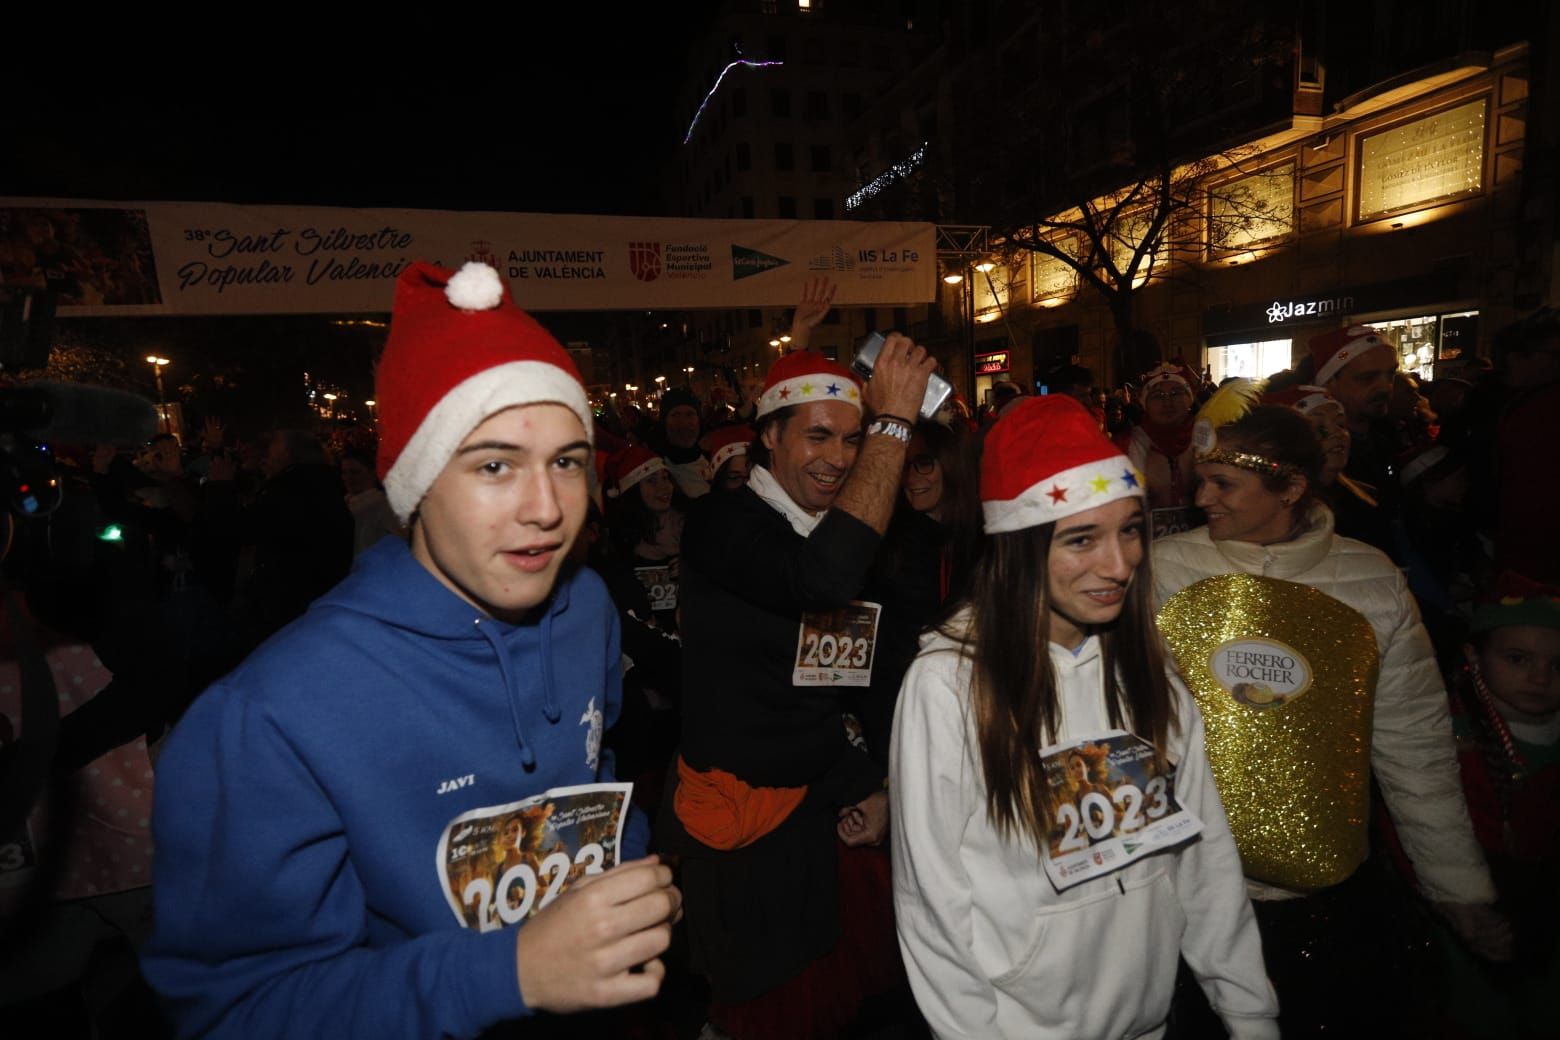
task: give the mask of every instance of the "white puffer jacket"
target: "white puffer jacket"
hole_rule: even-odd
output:
[[[1158,606],[1180,590],[1210,576],[1237,573],[1276,578],[1314,587],[1361,613],[1375,630],[1381,664],[1375,699],[1371,763],[1397,831],[1426,896],[1435,902],[1492,903],[1496,895],[1485,862],[1473,833],[1461,787],[1445,691],[1430,641],[1402,575],[1386,555],[1364,543],[1334,534],[1332,513],[1323,505],[1315,505],[1307,518],[1308,528],[1294,540],[1265,546],[1236,540],[1213,542],[1205,526],[1153,542],[1152,566]],[[1247,879],[1252,898],[1285,898],[1300,894]]]

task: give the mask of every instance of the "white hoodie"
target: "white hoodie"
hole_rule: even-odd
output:
[[[901,949],[918,1004],[938,1038],[1111,1038],[1161,1036],[1173,993],[1178,953],[1184,955],[1233,1038],[1277,1038],[1278,1000],[1266,976],[1258,928],[1243,886],[1240,862],[1204,753],[1202,720],[1184,686],[1172,683],[1182,725],[1170,735],[1168,755],[1177,768],[1176,798],[1205,824],[1199,837],[1058,893],[1048,879],[1035,844],[1026,837],[1004,838],[991,826],[969,699],[970,665],[947,636],[923,636],[922,650],[905,677],[894,723],[890,769],[894,898]],[[1058,742],[1108,730],[1099,641],[1091,636],[1075,654],[1050,644],[1061,702]]]

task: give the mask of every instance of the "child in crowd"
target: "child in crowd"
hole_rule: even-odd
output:
[[[1448,1003],[1454,1016],[1471,1037],[1534,1037],[1555,1035],[1553,995],[1560,984],[1560,952],[1555,925],[1560,919],[1560,892],[1552,882],[1560,860],[1560,590],[1540,586],[1508,573],[1499,580],[1495,598],[1476,607],[1464,665],[1449,681],[1463,786],[1477,835],[1515,929],[1515,956],[1512,964],[1496,965],[1475,959],[1448,935],[1441,937],[1449,974]]]

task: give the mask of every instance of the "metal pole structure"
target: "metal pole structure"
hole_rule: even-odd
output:
[[[159,427],[161,432],[166,433],[171,431],[165,397],[162,368],[170,363],[170,359],[156,355],[148,355],[145,360],[153,366],[158,396]]]

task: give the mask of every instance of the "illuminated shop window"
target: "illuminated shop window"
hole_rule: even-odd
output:
[[[1434,365],[1437,360],[1451,360],[1459,357],[1465,346],[1460,342],[1463,330],[1470,328],[1469,319],[1477,319],[1477,310],[1445,314],[1434,314],[1367,323],[1372,328],[1379,330],[1394,346],[1399,356],[1399,367],[1424,379],[1434,379]]]
[[[1273,340],[1209,347],[1207,351],[1207,364],[1214,383],[1233,377],[1252,379],[1263,379],[1291,366],[1293,340],[1286,338]]]

